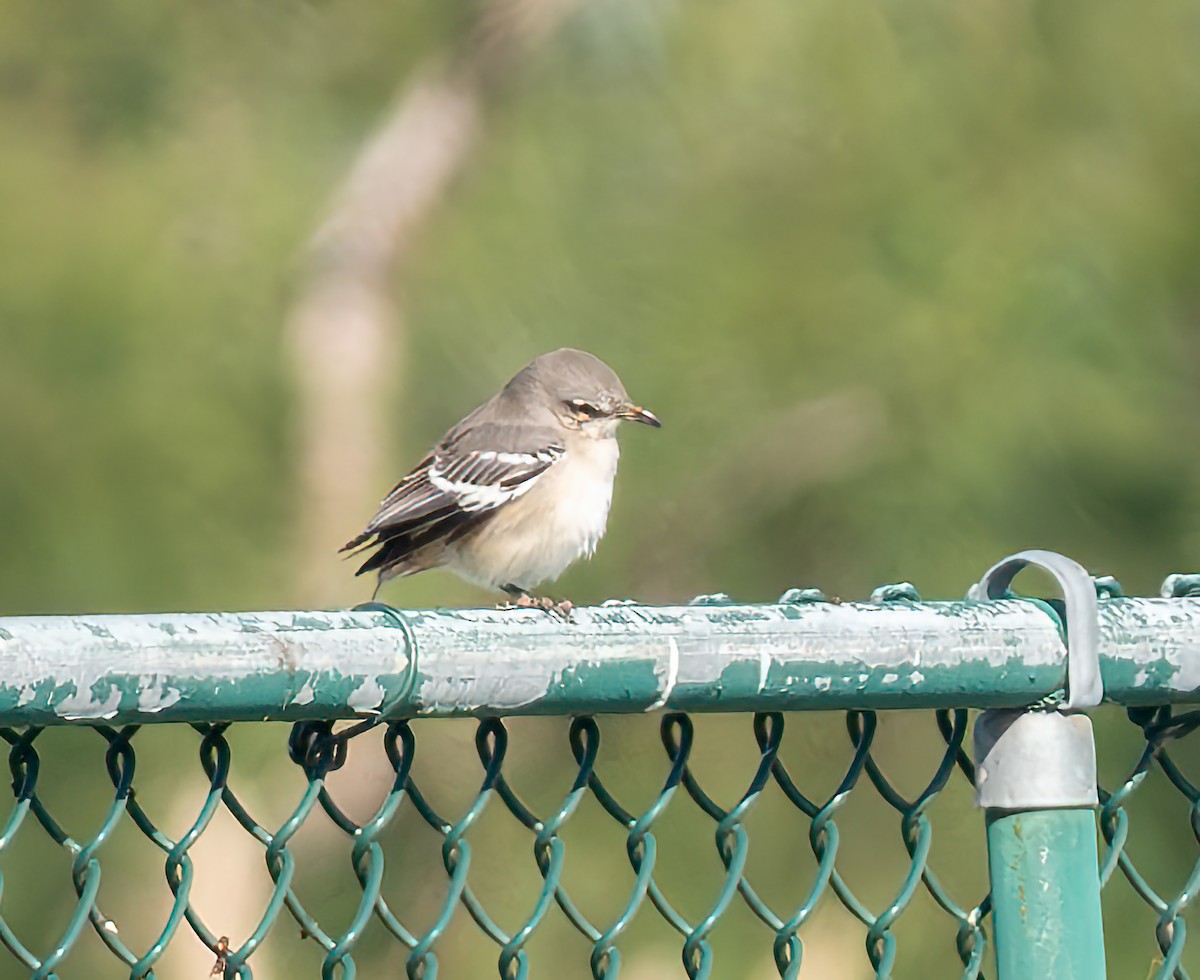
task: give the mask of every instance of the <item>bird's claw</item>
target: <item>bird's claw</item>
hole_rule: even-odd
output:
[[[556,601],[548,597],[536,597],[529,595],[519,595],[514,601],[501,604],[496,607],[501,610],[522,609],[537,609],[568,623],[574,622],[571,615],[574,606],[570,600]]]

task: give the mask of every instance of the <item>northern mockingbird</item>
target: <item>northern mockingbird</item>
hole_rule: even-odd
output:
[[[606,528],[618,458],[616,430],[623,419],[661,426],[654,414],[632,403],[614,370],[588,352],[565,348],[537,357],[506,384],[501,391],[454,426],[410,473],[395,486],[365,529],[340,550],[379,548],[360,567],[357,574],[378,570],[378,588],[387,580],[443,565],[468,581],[507,593],[517,604],[566,612],[570,606],[532,598],[529,590],[556,576],[579,557],[592,554]]]

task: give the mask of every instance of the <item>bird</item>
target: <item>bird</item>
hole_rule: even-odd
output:
[[[507,595],[506,607],[538,608],[570,618],[571,602],[534,597],[533,590],[584,556],[591,556],[605,532],[619,456],[616,431],[624,420],[659,428],[662,424],[651,411],[632,402],[616,372],[592,353],[563,347],[538,356],[508,381],[498,393],[454,425],[414,468],[395,485],[365,528],[340,549],[355,554],[376,549],[355,574],[378,573],[375,596],[386,581],[443,566],[467,581]]]

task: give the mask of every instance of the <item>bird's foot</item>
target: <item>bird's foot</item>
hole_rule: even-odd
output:
[[[556,601],[548,597],[536,597],[525,593],[515,596],[514,601],[499,604],[497,608],[502,610],[511,609],[538,609],[565,622],[573,622],[571,615],[573,608],[573,603],[569,600]]]

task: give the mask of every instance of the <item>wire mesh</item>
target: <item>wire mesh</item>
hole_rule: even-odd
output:
[[[71,857],[70,880],[76,899],[61,933],[21,937],[0,913],[0,942],[33,978],[59,975],[87,932],[94,934],[108,951],[110,975],[152,976],[169,946],[188,931],[209,949],[215,975],[247,979],[269,932],[282,931],[321,948],[321,976],[355,976],[355,956],[367,927],[381,928],[404,952],[404,968],[413,979],[437,976],[440,950],[466,915],[493,945],[499,977],[521,978],[530,974],[529,942],[552,915],[564,916],[580,939],[578,971],[556,962],[554,974],[614,978],[622,965],[622,939],[637,916],[657,915],[677,934],[681,973],[693,978],[739,974],[731,963],[715,971],[712,933],[737,902],[754,914],[778,976],[799,976],[804,963],[805,929],[822,899],[839,902],[864,928],[866,962],[874,976],[892,976],[898,952],[894,929],[923,889],[943,912],[964,976],[982,976],[988,903],[984,895],[953,896],[930,865],[931,806],[953,778],[970,781],[973,770],[964,750],[968,713],[958,710],[935,713],[943,752],[927,782],[912,796],[901,795],[876,761],[877,715],[855,711],[844,716],[850,761],[831,794],[807,796],[781,755],[785,716],[760,713],[750,723],[758,760],[736,800],[722,806],[702,785],[694,769],[695,724],[686,714],[661,717],[661,781],[647,807],[621,801],[598,771],[602,728],[588,716],[570,722],[568,745],[575,772],[557,804],[535,813],[504,776],[510,735],[502,720],[480,720],[474,736],[478,789],[462,812],[440,812],[421,789],[412,771],[418,743],[408,720],[334,734],[324,723],[294,727],[288,754],[304,774],[304,790],[280,824],[257,819],[230,784],[233,754],[228,725],[194,725],[206,790],[193,822],[179,836],[169,836],[140,803],[135,785],[138,727],[98,727],[112,796],[99,828],[89,836],[72,836],[42,798],[41,729],[0,729],[9,746],[14,805],[0,836],[0,860],[11,857],[39,829]],[[195,872],[193,851],[222,807],[261,850],[272,885],[264,909],[243,939],[231,940],[189,901]],[[162,854],[169,909],[153,941],[137,948],[125,942],[118,921],[103,912],[99,891],[107,844],[120,824],[131,824]],[[520,921],[507,929],[471,886],[473,857],[487,843],[472,832],[485,810],[499,807],[529,833],[540,884]],[[841,870],[840,812],[863,790],[876,793],[897,817],[907,865],[885,901],[873,907],[854,891]],[[604,921],[584,913],[564,881],[566,850],[562,832],[588,795],[624,837],[624,868],[612,862],[607,884],[622,894],[618,915]],[[436,834],[446,889],[424,926],[403,920],[384,895],[385,831],[406,811],[413,812]],[[750,837],[746,820],[769,789],[791,805],[791,832],[806,835],[815,869],[786,906],[767,902],[747,873]],[[321,922],[295,889],[295,835],[321,811],[339,829],[360,890],[349,920],[336,929]],[[720,872],[718,886],[702,900],[703,913],[685,915],[658,871],[660,837],[668,808],[690,805],[707,819]],[[381,736],[391,782],[372,816],[357,822],[338,806],[326,783],[354,744]],[[1183,945],[1178,913],[1190,893],[1162,903],[1164,950]],[[1125,840],[1119,800],[1113,796],[1104,811],[1122,870],[1136,875],[1119,845]],[[469,778],[457,759],[456,779]]]
[[[918,791],[906,796],[885,773],[880,758],[889,748],[877,714],[851,711],[844,718],[846,762],[825,794],[805,793],[805,771],[782,757],[787,720],[828,728],[832,718],[767,713],[723,718],[722,743],[738,730],[752,740],[755,764],[742,773],[744,785],[724,804],[697,773],[697,723],[683,713],[662,716],[652,790],[635,804],[615,788],[623,761],[643,764],[646,756],[630,756],[622,729],[637,719],[604,719],[571,720],[554,770],[559,796],[537,810],[509,780],[510,726],[495,718],[474,722],[473,748],[450,757],[442,745],[431,771],[470,791],[459,809],[435,804],[413,771],[419,748],[414,726],[462,725],[442,720],[355,725],[337,732],[328,723],[303,723],[292,728],[287,749],[302,791],[284,806],[279,820],[257,813],[232,786],[234,729],[224,723],[191,725],[203,790],[189,825],[172,836],[138,798],[138,745],[159,732],[97,725],[72,734],[100,738],[109,793],[91,833],[72,831],[80,806],[51,802],[41,747],[60,731],[0,729],[9,749],[13,802],[0,833],[0,885],[9,886],[14,861],[39,833],[69,857],[68,882],[74,896],[61,927],[48,915],[21,930],[11,921],[21,893],[4,886],[0,903],[0,940],[12,958],[1,975],[161,977],[167,951],[188,939],[204,944],[214,977],[252,977],[268,939],[316,948],[321,977],[374,975],[387,945],[394,974],[431,979],[468,929],[489,943],[495,976],[530,977],[539,955],[554,955],[540,975],[616,978],[636,922],[654,917],[675,936],[676,974],[689,977],[829,975],[804,970],[818,907],[833,902],[857,921],[863,945],[845,976],[877,976],[912,975],[915,959],[903,960],[897,934],[907,916],[933,925],[960,965],[931,975],[985,976],[989,966],[987,886],[960,894],[933,867],[934,806],[949,787],[970,788],[974,770],[964,748],[969,712],[902,713],[937,732],[937,753],[922,743]],[[1200,723],[1200,713],[1173,714],[1167,707],[1129,710],[1142,746],[1136,762],[1111,792],[1101,792],[1102,876],[1110,890],[1125,881],[1155,916],[1153,977],[1185,977],[1186,914],[1200,881],[1194,845],[1200,834],[1200,792],[1168,749]],[[222,813],[260,853],[269,883],[260,913],[233,938],[191,899],[201,843]],[[1191,853],[1184,882],[1168,891],[1135,862],[1130,804],[1151,778],[1179,793],[1186,809]],[[165,903],[136,896],[132,906],[164,911],[147,940],[135,945],[126,928],[130,896],[121,896],[123,915],[106,915],[101,876],[128,853],[112,839],[131,827],[160,854]],[[300,829],[319,819],[333,825],[353,873],[354,895],[329,922],[319,911],[322,896],[301,898],[296,869],[312,850],[295,846]],[[811,858],[783,903],[757,887],[750,863],[752,815],[766,797],[788,816],[769,825],[805,842]],[[587,911],[568,878],[567,833],[585,800],[623,841],[623,855],[590,859],[615,910],[606,919]],[[484,813],[522,827],[530,850],[505,845],[502,875],[515,879],[510,865],[532,862],[535,885],[484,897],[475,886],[477,858],[490,847]],[[427,829],[445,887],[420,889],[426,908],[401,910],[393,898],[412,883],[387,879],[399,827],[406,846],[415,846],[414,820]],[[340,805],[328,784],[352,753],[380,751],[386,759],[387,784],[371,814],[355,819]],[[683,809],[706,823],[709,848],[686,859],[715,868],[706,891],[679,886],[660,859],[661,846],[677,830],[670,813]],[[739,908],[753,917],[758,969],[714,953],[714,930]],[[890,877],[855,888],[846,863],[894,833],[903,846],[903,862],[872,865]],[[847,806],[865,794],[873,798],[874,840],[843,836]],[[603,841],[592,829],[572,842],[572,860]],[[535,937],[557,918],[559,941],[536,952]],[[779,861],[787,851],[777,838],[755,839],[756,846]],[[279,758],[283,728],[269,725]],[[962,821],[963,811],[950,809],[939,820]],[[242,778],[253,785],[266,777],[253,770]],[[171,793],[156,773],[153,791]],[[878,827],[883,811],[893,814],[890,826]],[[576,939],[562,942],[564,922]]]
[[[42,794],[43,769],[39,746],[44,729],[0,729],[8,745],[14,804],[0,836],[0,861],[9,856],[38,828],[70,856],[70,882],[76,898],[60,934],[19,937],[0,908],[0,940],[30,977],[57,977],[87,933],[96,935],[110,954],[112,976],[152,977],[168,947],[187,930],[211,952],[214,975],[249,978],[268,933],[294,924],[302,941],[321,947],[320,976],[356,976],[356,951],[369,924],[381,928],[403,949],[407,976],[433,978],[452,926],[467,916],[494,946],[497,975],[511,979],[531,975],[530,941],[549,916],[563,916],[581,938],[580,973],[554,966],[555,974],[612,978],[621,970],[622,938],[637,917],[658,915],[678,937],[681,973],[694,978],[715,976],[712,931],[736,902],[755,916],[779,976],[798,977],[804,962],[805,930],[821,899],[831,895],[865,927],[865,955],[875,975],[891,976],[898,950],[893,928],[924,888],[951,921],[963,976],[978,977],[986,944],[983,927],[988,904],[953,898],[929,865],[932,825],[927,810],[955,775],[970,779],[971,767],[963,749],[967,711],[938,711],[935,718],[944,749],[928,783],[911,799],[897,791],[871,753],[879,727],[875,713],[853,711],[844,717],[851,761],[830,795],[806,796],[780,755],[786,720],[776,713],[754,715],[750,726],[759,761],[732,805],[722,805],[704,788],[692,765],[696,726],[687,714],[667,714],[661,719],[662,778],[647,807],[622,801],[598,771],[602,729],[594,718],[574,718],[566,735],[574,776],[556,804],[536,813],[505,778],[510,733],[501,719],[481,720],[474,735],[478,788],[466,809],[450,814],[435,807],[412,773],[418,747],[411,722],[356,726],[336,734],[326,722],[296,725],[290,739],[290,757],[304,774],[304,790],[280,824],[260,821],[229,783],[233,754],[228,725],[195,725],[200,767],[208,784],[199,811],[184,833],[172,837],[143,808],[135,786],[137,726],[91,728],[104,742],[104,764],[113,795],[97,831],[86,837],[70,834],[65,815],[52,813]],[[194,849],[222,807],[260,848],[272,886],[259,920],[236,942],[209,923],[189,899],[195,873]],[[103,912],[99,889],[107,844],[121,824],[132,824],[161,854],[170,903],[163,925],[150,943],[137,948],[126,942],[116,920]],[[887,901],[874,908],[858,895],[839,870],[839,814],[857,788],[869,785],[898,816],[908,865]],[[486,809],[500,808],[527,831],[540,883],[526,913],[511,927],[475,893],[471,881],[475,826]],[[816,871],[789,907],[771,904],[756,890],[746,869],[750,843],[746,820],[768,788],[783,795],[812,852]],[[447,888],[424,928],[403,920],[384,895],[385,832],[408,809],[436,834]],[[566,850],[562,832],[588,795],[624,837],[624,869],[613,863],[608,885],[621,892],[618,915],[605,921],[585,913],[564,882]],[[336,930],[320,921],[294,888],[298,853],[292,845],[301,826],[323,812],[341,832],[360,892],[350,919]],[[669,807],[692,806],[710,825],[720,880],[698,915],[686,915],[657,870],[658,839]],[[370,818],[356,822],[340,807],[326,785],[331,773],[345,763],[351,745],[380,736],[390,771],[390,786]],[[457,759],[457,778],[469,778]]]

